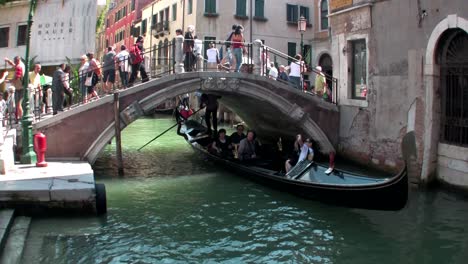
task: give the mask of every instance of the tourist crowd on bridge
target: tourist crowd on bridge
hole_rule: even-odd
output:
[[[120,87],[127,88],[133,86],[139,72],[141,81],[145,82],[149,80],[145,65],[145,51],[143,46],[144,36],[138,36],[133,46],[129,48],[122,44],[117,53],[114,47],[108,47],[107,52],[103,58],[102,63],[95,58],[93,52],[89,52],[81,57],[79,68],[75,74],[71,66],[66,64],[61,64],[53,74],[51,83],[41,82],[41,63],[35,63],[33,71],[29,73],[29,87],[34,93],[32,102],[36,112],[45,113],[50,106],[54,115],[66,109],[70,109],[71,105],[78,101],[83,104],[99,97],[97,87],[98,83],[101,82],[99,94],[104,95],[112,93],[115,88],[116,72],[118,72],[120,81]],[[207,70],[208,71],[245,72],[243,65],[249,64],[248,47],[243,33],[244,29],[241,25],[233,25],[221,47],[224,51],[224,55],[221,59],[220,52],[213,42],[207,43],[206,60],[202,53],[203,43],[195,34],[195,26],[189,25],[185,33],[180,29],[176,29],[176,35],[183,35],[184,68],[186,72]],[[261,57],[261,74],[273,80],[288,83],[294,88],[302,91],[304,88],[303,75],[307,68],[300,54],[296,55],[288,66],[276,64],[270,60],[269,55],[262,47]],[[14,112],[14,120],[18,121],[22,118],[23,78],[26,71],[25,66],[20,57],[16,56],[13,61],[5,57],[5,62],[14,67],[14,75],[9,81],[9,92],[4,94],[9,105],[13,104]],[[330,89],[320,66],[316,66],[318,73],[315,79],[314,92],[325,100],[329,100]],[[0,76],[0,83],[4,82],[8,75],[6,71]],[[51,86],[52,96],[51,101],[46,90]],[[78,92],[73,90],[70,82],[76,82],[73,86],[78,88]],[[78,100],[73,101],[74,96],[82,97]],[[3,107],[2,112],[6,111],[8,107]],[[12,117],[13,115],[11,108],[9,112]],[[14,99],[9,96],[14,94]]]

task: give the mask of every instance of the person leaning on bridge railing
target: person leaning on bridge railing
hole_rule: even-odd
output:
[[[234,33],[231,38],[233,51],[236,62],[235,72],[239,72],[243,60],[243,56],[246,52],[244,44],[245,41],[243,33],[244,28],[240,25],[236,28],[236,29]]]
[[[302,62],[302,56],[298,53],[295,57],[296,61],[298,62],[293,61],[290,65],[290,69],[289,80],[291,84],[293,87],[302,91],[302,73],[304,73],[306,69],[304,62],[303,60]]]

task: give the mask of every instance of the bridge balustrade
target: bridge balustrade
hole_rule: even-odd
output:
[[[166,40],[144,51],[144,61],[146,70],[150,78],[160,78],[172,74],[180,74],[185,72],[184,65],[183,36],[178,36],[171,41]],[[284,65],[287,67],[292,63],[298,63],[298,60],[282,52],[268,46],[262,44],[261,40],[257,40],[253,43],[245,43],[246,48],[243,57],[240,72],[259,75],[269,78],[270,64],[272,61],[276,68],[280,65]],[[227,44],[232,44],[232,42],[215,40],[201,40],[202,45],[201,52],[196,58],[193,69],[195,71],[213,71],[234,72],[234,65],[226,59],[227,53]],[[80,84],[79,80],[86,76],[80,76],[78,72],[79,66],[72,66],[72,70],[69,77],[70,85],[73,89],[73,93],[74,99],[72,107],[82,104],[85,94],[81,94]],[[41,110],[45,101],[47,106],[44,110],[51,110],[51,96],[42,101],[37,93],[31,92],[31,100],[30,105],[34,107],[33,112],[36,120],[40,120],[43,114]],[[213,43],[219,52],[219,63],[217,63],[217,68],[213,69],[208,68],[206,52],[210,43]],[[337,104],[338,92],[338,80],[332,76],[324,74],[327,82],[332,84],[330,88],[332,93],[328,103]],[[117,91],[127,88],[122,85],[119,74],[116,74],[115,82],[112,90]],[[311,81],[302,79],[301,87],[304,87],[304,92],[313,95],[317,94],[309,86],[303,84]],[[313,73],[318,74],[321,73],[311,66],[303,64],[301,72]],[[102,80],[95,86],[99,96],[105,95],[100,88],[103,84]],[[51,83],[43,84],[43,89],[50,88]],[[121,63],[128,63],[128,57],[127,59]],[[118,72],[118,63],[115,70]]]

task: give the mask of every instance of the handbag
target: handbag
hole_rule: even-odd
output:
[[[91,87],[92,85],[93,87],[93,78],[94,74],[92,71],[90,76],[90,74],[87,74],[85,82],[85,86]]]

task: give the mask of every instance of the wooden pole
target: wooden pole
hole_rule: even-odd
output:
[[[116,147],[116,151],[117,163],[119,177],[124,175],[123,160],[122,155],[121,140],[120,119],[119,98],[119,93],[117,92],[115,93],[114,94],[114,119]]]

